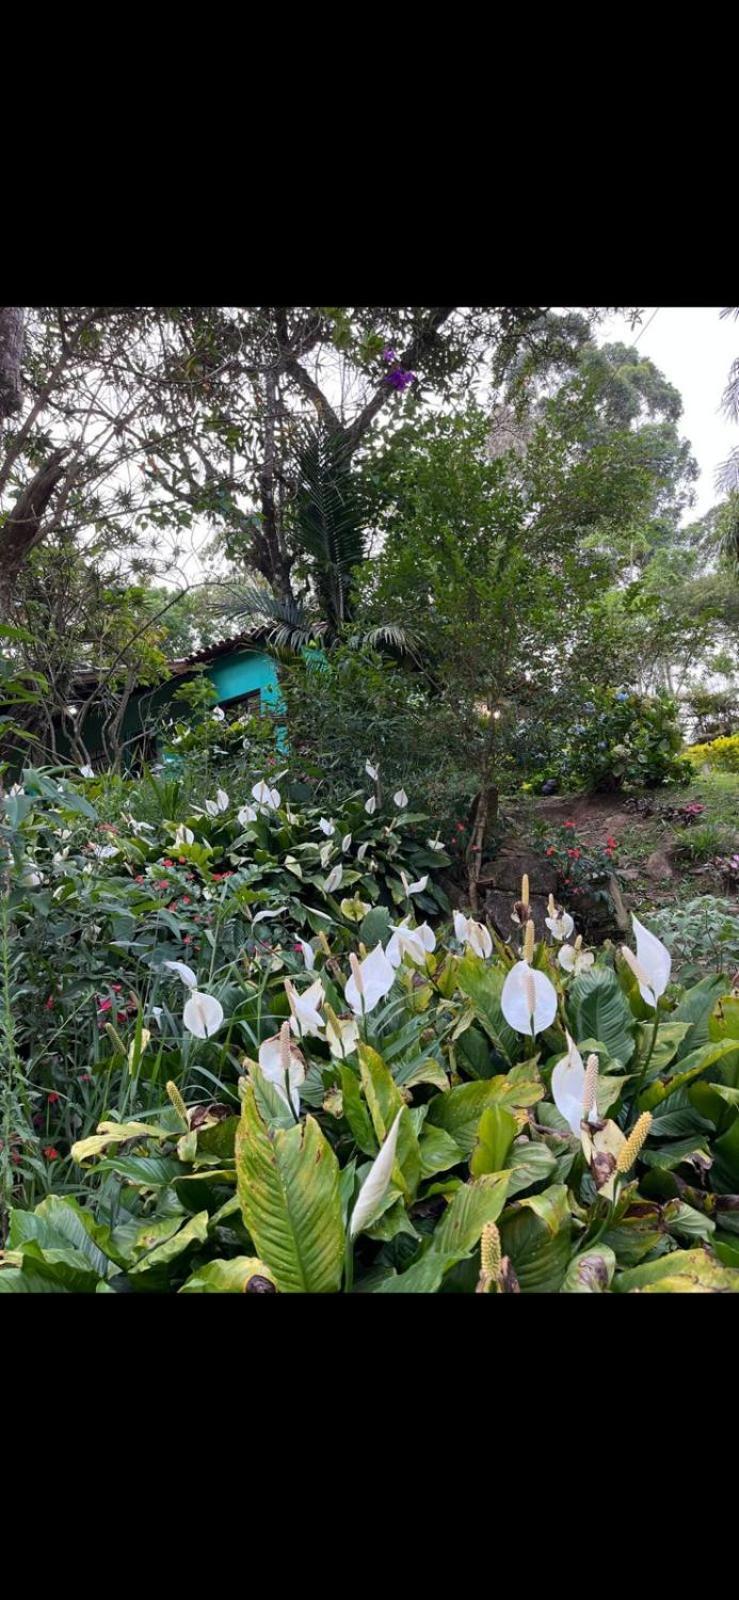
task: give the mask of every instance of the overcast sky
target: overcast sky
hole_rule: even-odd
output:
[[[721,414],[721,399],[732,361],[739,355],[739,323],[732,318],[720,319],[720,307],[673,307],[657,309],[650,307],[644,310],[641,324],[632,331],[626,318],[613,316],[602,323],[597,337],[600,343],[622,340],[648,355],[682,395],[684,411],[678,428],[689,439],[702,474],[695,485],[696,503],[687,514],[687,521],[706,513],[720,497],[714,487],[715,470],[739,442],[739,429]]]

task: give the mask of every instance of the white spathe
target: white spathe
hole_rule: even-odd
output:
[[[585,1069],[581,1055],[568,1032],[567,1035],[568,1053],[556,1063],[551,1076],[551,1090],[555,1105],[560,1113],[568,1123],[574,1135],[580,1137],[585,1085]]]
[[[370,815],[374,814],[377,806],[377,799],[372,795],[365,803],[365,811]]]
[[[319,1036],[324,1031],[324,1021],[319,1012],[325,997],[323,986],[319,978],[300,994],[290,979],[285,979],[284,984],[291,1011],[290,1025],[295,1036]]]
[[[260,1045],[258,1057],[260,1068],[264,1077],[274,1085],[285,1104],[291,1104],[297,1118],[300,1113],[300,1098],[299,1089],[305,1079],[305,1062],[301,1053],[289,1039],[289,1030],[286,1023],[284,1031],[288,1036],[287,1041],[283,1036],[283,1030],[277,1035],[266,1040]]]
[[[363,863],[369,846],[369,840],[360,845],[357,851],[357,860]]]
[[[395,793],[393,797],[395,805],[400,809],[405,809],[408,805],[408,797],[406,791],[402,788]]]
[[[255,808],[248,804],[246,804],[239,809],[237,815],[237,819],[240,825],[244,827],[257,820],[258,814]]]
[[[352,839],[352,834],[348,833],[342,838],[341,848],[343,853],[347,853],[350,847]]]
[[[632,923],[637,945],[636,958],[627,946],[622,947],[622,953],[638,980],[641,995],[645,1003],[654,1006],[666,989],[670,979],[671,969],[671,955],[665,946],[632,914]]]
[[[355,955],[350,956],[352,974],[345,986],[345,997],[355,1015],[371,1012],[378,1003],[391,989],[395,979],[395,971],[378,941],[377,946],[359,963]]]
[[[357,1235],[377,1213],[389,1189],[395,1159],[400,1118],[404,1107],[397,1114],[391,1128],[361,1187],[352,1215],[350,1225],[350,1236],[353,1240]]]
[[[343,869],[341,865],[336,865],[331,871],[325,881],[324,886],[325,892],[332,893],[340,887],[343,876]]]
[[[377,781],[379,774],[378,770],[368,759],[365,764],[365,770],[367,774],[373,781]]]
[[[320,817],[318,826],[327,837],[331,837],[335,832],[335,827],[332,821],[324,817]]]
[[[400,875],[406,895],[408,896],[423,893],[429,881],[428,873],[418,880],[413,882],[409,882],[405,873],[401,870]]]
[[[563,970],[576,976],[582,971],[589,969],[594,963],[594,952],[583,950],[575,945],[563,944],[557,954],[558,961]]]
[[[194,834],[191,829],[182,824],[176,830],[174,838],[174,843],[178,845],[186,844],[190,845],[194,843]]]
[[[359,1025],[354,1017],[339,1017],[336,1019],[338,1030],[329,1017],[326,1023],[326,1037],[333,1057],[341,1059],[355,1051],[359,1036]]]
[[[191,967],[184,963],[179,961],[164,961],[162,964],[164,968],[175,973],[187,987],[193,990],[197,988],[197,978],[195,973]]]
[[[183,1012],[183,1023],[190,1033],[199,1038],[209,1038],[218,1031],[224,1020],[224,1011],[219,1001],[210,995],[195,989],[191,993]]]
[[[547,975],[532,967],[522,959],[514,965],[506,977],[501,994],[501,1008],[506,1021],[515,1031],[532,1036],[546,1030],[555,1019],[557,1008],[557,993]]]
[[[571,915],[562,909],[558,916],[546,917],[545,922],[553,937],[559,941],[570,938],[574,930],[574,921]]]
[[[272,908],[266,908],[257,913],[252,919],[252,927],[264,920],[272,920],[284,914],[288,908],[287,906]]]
[[[280,793],[276,788],[272,788],[263,780],[261,780],[253,786],[251,793],[254,799],[261,805],[268,809],[272,809],[277,810],[280,805]]]
[[[483,924],[470,918],[466,918],[461,912],[454,911],[454,926],[455,936],[461,943],[465,943],[475,954],[483,958],[489,957],[492,953],[493,948],[492,939],[489,931]]]
[[[437,942],[433,931],[426,922],[416,928],[410,928],[407,918],[392,928],[392,936],[387,944],[385,953],[392,966],[397,968],[406,954],[418,965],[424,965],[427,951],[433,951]]]
[[[92,766],[88,764],[80,767],[79,770],[82,776],[87,779],[91,779],[94,778],[94,772]]]
[[[315,966],[315,953],[311,945],[301,938],[297,938],[296,942],[300,947],[303,957],[306,970],[313,971]]]

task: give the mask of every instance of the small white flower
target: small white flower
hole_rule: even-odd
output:
[[[400,809],[406,808],[408,805],[408,797],[404,789],[402,788],[395,793],[393,797],[395,805]]]
[[[258,814],[255,808],[248,804],[240,808],[237,814],[237,820],[242,827],[246,827],[248,824],[257,820]]]
[[[119,851],[117,847],[110,845],[100,846],[102,845],[92,845],[92,852],[96,858],[102,860],[111,859],[118,855]]]
[[[549,915],[544,920],[553,937],[558,941],[569,939],[574,930],[574,921],[570,914],[561,908],[557,910],[553,897],[550,893],[548,904]]]
[[[304,961],[306,970],[313,971],[315,967],[315,953],[311,945],[301,938],[297,938],[296,943],[300,946]]]
[[[389,1189],[395,1159],[400,1118],[402,1114],[402,1108],[397,1114],[392,1126],[360,1189],[350,1222],[350,1237],[352,1241],[357,1235],[376,1215]]]
[[[475,954],[483,958],[488,958],[492,953],[493,947],[492,940],[489,930],[481,923],[471,918],[467,918],[458,911],[454,911],[453,915],[455,936],[461,943],[465,943]]]
[[[334,836],[335,831],[335,825],[328,819],[321,817],[318,825],[322,832],[328,837]]]
[[[322,983],[319,978],[307,989],[299,993],[290,979],[285,979],[284,984],[291,1011],[290,1025],[295,1036],[318,1036],[324,1031],[324,1022],[319,1012],[325,997]]]
[[[279,791],[275,788],[271,788],[264,780],[260,780],[253,787],[251,792],[254,799],[261,805],[268,809],[278,810],[281,798]]]
[[[197,987],[197,978],[195,972],[187,964],[177,961],[163,961],[163,967],[175,973],[188,988],[195,990]]]
[[[570,1035],[566,1033],[568,1053],[556,1063],[551,1076],[551,1090],[553,1099],[558,1110],[568,1123],[576,1137],[580,1137],[580,1124],[583,1117],[583,1105],[585,1086],[585,1069],[581,1055]]]
[[[582,936],[578,936],[574,946],[567,944],[563,944],[558,952],[558,961],[563,970],[576,976],[582,971],[586,970],[594,964],[594,953],[582,950]]]
[[[218,1031],[224,1020],[224,1011],[219,1001],[213,997],[196,989],[191,991],[183,1012],[183,1023],[190,1033],[199,1038],[209,1038]]]
[[[223,722],[225,719],[225,713],[219,705],[213,708],[211,713],[212,719],[218,722]]]
[[[385,952],[388,960],[394,968],[401,964],[404,955],[408,955],[416,965],[425,965],[426,954],[435,948],[436,940],[432,929],[425,922],[417,928],[410,929],[407,918],[392,929],[392,936],[387,945]]]
[[[352,839],[352,834],[348,833],[343,837],[341,845],[342,853],[348,853]]]
[[[305,1078],[305,1060],[299,1049],[291,1041],[289,1023],[284,1022],[279,1034],[263,1041],[259,1049],[259,1065],[264,1077],[274,1085],[286,1105],[291,1104],[296,1117],[300,1114],[300,1100],[299,1089]]]
[[[275,908],[267,908],[260,911],[252,918],[252,927],[256,926],[260,921],[267,920],[272,920],[284,914],[288,910],[287,905]]]
[[[205,799],[205,810],[209,816],[214,817],[219,814],[219,808],[216,802],[210,799]]]
[[[641,995],[646,1004],[656,1007],[657,1000],[665,991],[670,978],[671,968],[671,954],[666,948],[632,913],[632,922],[637,944],[636,957],[627,946],[621,946],[621,953],[638,980]]]
[[[426,843],[429,848],[434,851],[439,852],[445,849],[443,842],[441,842],[438,837],[435,839],[427,839]]]
[[[345,986],[345,997],[355,1015],[370,1012],[392,987],[395,979],[395,971],[384,952],[380,942],[360,964],[353,952],[349,957],[352,974]]]
[[[337,865],[331,871],[325,881],[324,888],[326,893],[332,893],[340,887],[343,876],[343,866]]]
[[[365,810],[369,815],[373,815],[377,807],[377,801],[375,796],[371,796],[365,803]]]
[[[25,792],[23,786],[16,782],[11,787],[8,793],[10,797],[23,796]]]
[[[368,759],[365,764],[365,771],[370,778],[374,781],[377,781],[379,774],[378,768],[374,767]]]
[[[412,883],[409,882],[404,872],[401,869],[400,876],[407,896],[423,893],[429,881],[429,875],[427,874]]]
[[[177,829],[174,838],[175,845],[181,845],[185,844],[190,845],[194,843],[194,833],[182,823]]]
[[[20,881],[23,887],[34,888],[40,886],[43,881],[42,874],[31,868],[24,871]]]
[[[216,794],[216,799],[218,807],[221,812],[225,812],[228,808],[230,803],[228,794],[223,789],[219,788]]]
[[[163,1008],[156,1006],[152,1006],[150,1016],[160,1027],[161,1025],[161,1020],[163,1013]]]
[[[357,860],[363,863],[369,846],[369,840],[360,845],[357,851]]]
[[[91,779],[95,776],[93,768],[89,763],[79,768],[80,774],[86,779]]]
[[[359,1039],[359,1027],[355,1017],[338,1017],[336,1020],[338,1024],[338,1032],[329,1018],[326,1023],[326,1036],[332,1056],[338,1059],[342,1059],[354,1051]]]
[[[524,959],[514,965],[507,975],[501,994],[501,1008],[506,1021],[515,1031],[532,1036],[542,1032],[550,1027],[555,1018],[557,1009],[557,993],[546,974],[530,966]]]

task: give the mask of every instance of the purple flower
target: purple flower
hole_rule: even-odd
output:
[[[390,372],[386,376],[386,380],[396,391],[404,391],[411,383],[415,381],[416,375],[409,371],[404,371],[399,368]]]
[[[383,359],[388,362],[393,362],[397,360],[396,354],[390,347],[383,349],[382,355]]]

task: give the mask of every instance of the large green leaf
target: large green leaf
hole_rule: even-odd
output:
[[[259,1115],[251,1086],[244,1094],[240,1127],[236,1139],[237,1184],[245,1225],[261,1257],[270,1268],[281,1293],[337,1293],[341,1279],[345,1240],[341,1209],[338,1160],[314,1118],[307,1116],[304,1125],[288,1130],[267,1130]]]
[[[615,1292],[626,1293],[637,1291],[688,1293],[693,1292],[721,1292],[739,1293],[739,1270],[724,1267],[703,1249],[687,1251],[677,1250],[655,1260],[616,1275],[613,1286]]]
[[[457,985],[472,1003],[476,1016],[501,1055],[508,1061],[513,1060],[518,1049],[519,1037],[509,1026],[503,1015],[500,1002],[505,976],[503,971],[486,963],[479,957],[468,951],[458,964],[457,973]]]
[[[470,1170],[474,1178],[483,1174],[502,1171],[507,1164],[507,1156],[517,1132],[517,1120],[510,1111],[500,1105],[491,1105],[482,1112],[477,1129],[477,1141],[470,1160]]]
[[[635,1050],[634,1030],[635,1022],[615,973],[608,967],[595,967],[580,974],[573,983],[567,1008],[571,1019],[570,1032],[576,1041],[588,1037],[599,1040],[604,1046],[610,1058],[617,1058],[626,1066]]]
[[[500,1229],[504,1253],[510,1256],[522,1292],[557,1293],[562,1288],[570,1257],[571,1217],[567,1202],[567,1191],[565,1185],[554,1185],[540,1195],[527,1197],[508,1208],[501,1219]]]
[[[524,1138],[514,1144],[505,1164],[511,1169],[508,1188],[508,1198],[512,1199],[515,1195],[551,1178],[557,1167],[557,1156],[543,1143]]]
[[[213,1260],[204,1264],[181,1286],[180,1293],[243,1293],[248,1282],[255,1276],[268,1279],[266,1280],[274,1285],[274,1276],[264,1262],[255,1257],[238,1256],[227,1260]]]
[[[460,1258],[469,1254],[479,1240],[486,1223],[497,1221],[506,1200],[508,1173],[500,1172],[483,1176],[467,1183],[456,1191],[433,1236],[433,1249],[443,1255],[457,1254]]]
[[[603,1293],[608,1291],[612,1282],[616,1266],[616,1258],[612,1249],[602,1243],[585,1249],[571,1260],[562,1286],[561,1293]]]
[[[678,1059],[706,1043],[709,1037],[709,1020],[717,998],[725,987],[725,980],[717,976],[708,976],[687,991],[671,1016],[671,1021],[676,1022],[684,1021],[690,1023],[690,1031],[685,1037],[678,1049]]]
[[[466,1155],[471,1155],[475,1145],[478,1126],[483,1111],[490,1106],[522,1108],[536,1104],[542,1097],[542,1085],[533,1063],[526,1063],[506,1075],[456,1086],[446,1094],[434,1097],[429,1106],[428,1122],[446,1130]]]
[[[640,1110],[650,1110],[699,1076],[722,1058],[737,1051],[737,1042],[731,1038],[718,1041],[708,1042],[678,1061],[674,1071],[669,1077],[657,1081],[649,1086],[639,1097],[638,1104]]]

